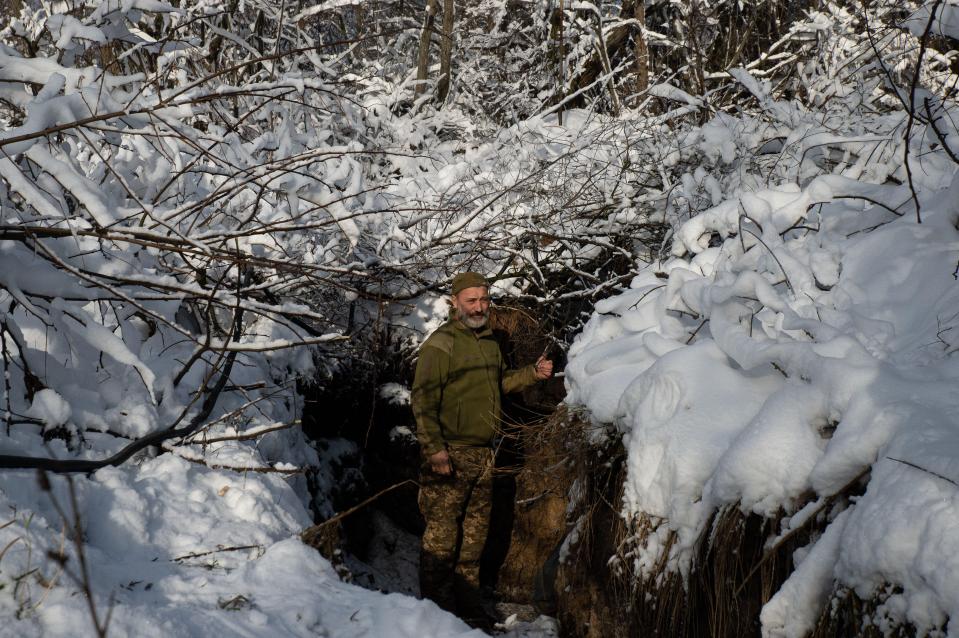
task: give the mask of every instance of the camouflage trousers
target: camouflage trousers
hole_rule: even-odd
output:
[[[452,447],[449,452],[453,467],[452,476],[443,476],[432,473],[427,462],[422,468],[419,497],[419,506],[426,522],[420,554],[420,584],[422,596],[431,599],[443,608],[459,614],[465,618],[482,615],[482,599],[479,580],[480,560],[486,539],[491,509],[493,456],[492,450],[484,447]]]

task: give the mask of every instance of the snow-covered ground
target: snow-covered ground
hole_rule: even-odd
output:
[[[0,472],[0,619],[0,636],[49,638],[97,635],[84,591],[91,591],[97,617],[109,636],[202,636],[449,637],[487,635],[418,596],[418,538],[398,528],[383,513],[373,513],[374,529],[367,564],[345,557],[355,584],[349,584],[317,550],[302,543],[298,535],[314,523],[304,504],[310,500],[298,475],[217,469],[167,453],[157,456],[143,455],[121,466],[69,478],[23,470]],[[506,617],[494,633],[514,638],[547,638],[558,635],[556,620],[544,617],[525,621]],[[51,452],[37,433],[20,432],[13,450],[40,455]],[[350,450],[344,445],[329,445],[319,465],[331,467],[337,453]],[[110,436],[88,443],[87,455],[118,445]],[[257,447],[245,447],[241,457],[254,466],[265,465]],[[76,529],[80,530],[86,578],[77,552]],[[305,446],[305,442],[282,432],[276,435]],[[263,449],[283,447],[277,441],[267,442]],[[328,490],[330,476],[316,479]]]
[[[167,453],[151,458],[144,455],[118,468],[106,468],[70,479],[52,474],[42,479],[31,470],[0,472],[0,588],[0,636],[57,638],[97,635],[84,591],[89,587],[98,620],[110,636],[207,636],[448,637],[485,635],[427,600],[417,600],[418,538],[397,528],[379,513],[368,566],[348,559],[360,586],[343,582],[334,567],[314,549],[300,542],[299,534],[312,524],[298,478],[277,474],[216,469]],[[508,618],[495,632],[517,638],[546,638],[557,635],[556,621],[544,617],[528,622]],[[19,451],[46,452],[39,435],[18,436]],[[84,579],[75,541],[79,527],[87,575]],[[246,460],[262,461],[255,448],[247,448]]]
[[[211,469],[168,455],[97,472],[89,479],[77,477],[74,482],[91,589],[101,623],[109,616],[109,636],[410,636],[484,636],[430,602],[399,594],[384,594],[343,583],[329,562],[297,538],[311,523],[310,517],[286,479],[274,475],[242,474]],[[76,579],[82,574],[73,542],[74,515],[66,479],[50,476],[52,491],[44,491],[32,471],[0,473],[0,509],[5,513],[0,538],[0,636],[74,637],[96,635],[87,602]],[[66,555],[65,564],[46,555],[50,551]]]

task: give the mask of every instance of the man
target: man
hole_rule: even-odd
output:
[[[422,541],[420,568],[421,594],[474,624],[486,622],[479,583],[479,562],[486,538],[491,506],[493,458],[492,441],[500,420],[501,393],[515,392],[552,376],[553,363],[541,356],[536,363],[516,370],[506,369],[498,343],[488,325],[490,302],[488,281],[476,272],[465,272],[454,277],[452,287],[453,318],[432,334],[421,346],[412,392],[412,406],[417,424],[417,434],[425,460],[421,474],[419,505],[426,521],[426,529]]]

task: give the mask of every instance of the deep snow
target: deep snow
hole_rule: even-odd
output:
[[[882,595],[876,624],[913,623],[921,632],[948,624],[947,635],[954,635],[959,614],[959,487],[959,361],[955,358],[959,287],[953,274],[959,255],[956,166],[926,157],[920,195],[923,222],[918,224],[907,188],[874,187],[834,177],[819,177],[801,189],[789,184],[742,194],[690,219],[677,230],[672,258],[649,265],[624,292],[601,303],[571,350],[567,373],[568,403],[586,407],[596,420],[617,425],[623,435],[629,458],[623,515],[628,519],[645,514],[659,523],[654,533],[635,550],[634,570],[647,575],[667,550],[669,569],[688,573],[694,547],[714,512],[727,505],[770,517],[784,509],[783,533],[802,523],[809,510],[870,469],[867,492],[841,512],[831,507],[819,513],[825,533],[796,555],[797,569],[762,610],[763,636],[803,636],[815,625],[831,592],[843,585],[865,598]],[[901,217],[849,194],[886,202],[903,202]],[[679,541],[666,550],[663,542],[674,531]]]

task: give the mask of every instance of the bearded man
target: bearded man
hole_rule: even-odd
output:
[[[490,302],[488,281],[476,272],[457,274],[452,283],[453,318],[436,330],[421,346],[412,392],[412,405],[424,461],[421,473],[419,505],[426,522],[420,554],[420,593],[474,624],[481,625],[487,620],[483,609],[479,578],[480,558],[486,539],[491,507],[494,434],[500,429],[501,393],[516,392],[552,376],[553,364],[543,356],[535,363],[513,371],[506,368],[499,345],[488,325]]]

